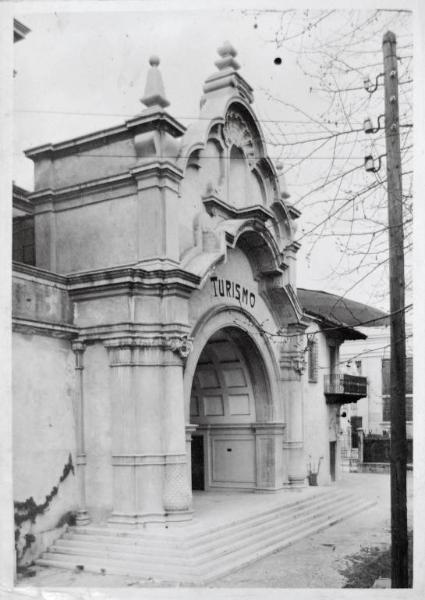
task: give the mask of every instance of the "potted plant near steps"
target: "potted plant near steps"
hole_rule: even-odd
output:
[[[317,469],[315,466],[314,460],[313,462],[310,455],[309,457],[308,472],[308,477],[309,485],[312,486],[317,486],[318,484],[318,476],[320,468],[321,461],[323,460],[323,456],[320,457],[317,463]]]

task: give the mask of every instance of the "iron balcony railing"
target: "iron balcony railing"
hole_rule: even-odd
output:
[[[366,377],[343,374],[332,374],[328,375],[325,375],[324,386],[324,392],[329,402],[339,402],[344,403],[357,400],[367,396],[367,379]]]

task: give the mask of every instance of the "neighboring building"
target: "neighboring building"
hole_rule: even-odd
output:
[[[368,335],[366,340],[347,343],[344,347],[341,355],[344,371],[348,373],[365,375],[368,379],[368,395],[359,401],[357,405],[346,412],[352,429],[361,428],[365,433],[384,434],[390,434],[390,329],[387,319],[384,324],[378,327],[373,323],[358,328]],[[411,342],[411,330],[407,326],[406,363],[406,433],[408,438],[413,438],[413,362]]]
[[[63,142],[40,146],[25,153],[35,164],[35,191],[28,194],[15,187],[14,200],[20,218],[34,221],[34,252],[30,251],[30,230],[18,222],[15,231],[13,297],[14,491],[22,544],[25,531],[36,537],[24,560],[36,555],[55,539],[70,510],[75,511],[78,525],[94,522],[132,527],[190,521],[193,515],[192,489],[274,492],[306,485],[307,465],[320,463],[319,484],[327,484],[339,477],[339,407],[366,394],[364,377],[348,378],[339,374],[339,345],[345,340],[361,340],[364,335],[297,298],[295,220],[300,214],[285,201],[288,192],[281,188],[252,107],[253,93],[247,82],[239,75],[234,49],[227,43],[219,49],[218,70],[205,81],[199,120],[187,129],[165,110],[166,100],[156,56],[151,58],[142,112],[122,125]]]
[[[367,377],[367,394],[356,403],[341,406],[341,414],[345,415],[341,420],[341,430],[343,434],[341,445],[343,452],[349,453],[352,449],[357,450],[358,444],[357,430],[361,429],[365,434],[390,434],[390,333],[389,318],[384,312],[364,304],[321,291],[304,290],[298,289],[298,296],[305,310],[314,310],[333,317],[336,323],[344,323],[364,334],[364,338],[348,341],[342,346],[340,356],[340,371],[347,375]],[[406,361],[406,430],[408,439],[413,437],[413,365],[411,335],[411,328],[407,326]]]

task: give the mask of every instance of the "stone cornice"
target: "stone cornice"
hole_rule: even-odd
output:
[[[12,322],[12,327],[13,331],[29,335],[42,335],[71,340],[75,338],[78,334],[78,328],[57,323],[45,322],[38,320],[36,321],[28,319],[24,319],[17,317],[13,317]]]
[[[189,329],[188,325],[184,323],[176,323],[168,324],[158,323],[144,324],[129,322],[98,325],[87,327],[81,327],[79,330],[78,341],[82,343],[88,343],[99,340],[103,340],[106,346],[120,346],[125,340],[130,345],[136,344],[136,340],[161,340],[187,337]]]
[[[179,137],[185,133],[186,127],[180,123],[173,117],[165,111],[157,108],[153,111],[147,110],[142,113],[124,122],[127,129],[136,133],[156,129],[168,132],[174,137]]]
[[[124,122],[124,124],[98,131],[57,143],[49,143],[28,149],[24,152],[27,157],[35,161],[45,158],[55,159],[63,156],[75,154],[79,152],[86,151],[96,147],[107,145],[116,140],[127,138],[136,134],[151,130],[158,129],[169,132],[174,137],[182,136],[187,129],[170,115],[162,110],[156,110],[153,112],[147,113],[136,116]]]
[[[284,250],[288,253],[289,252],[297,253],[301,247],[301,244],[295,240],[290,243],[290,244],[286,246]]]
[[[49,188],[32,192],[29,196],[30,201],[37,205],[56,202],[66,200],[89,193],[100,192],[104,190],[110,190],[114,187],[120,187],[124,184],[133,183],[132,175],[128,172],[124,172],[119,174],[73,185],[55,189]]]
[[[200,277],[180,268],[147,270],[135,267],[126,267],[124,268],[110,269],[72,275],[67,276],[68,289],[72,297],[84,296],[88,298],[101,292],[108,292],[122,290],[126,292],[130,291],[134,294],[147,289],[161,289],[163,293],[173,295],[179,292],[186,296],[200,285]]]
[[[28,201],[28,197],[30,192],[20,187],[13,183],[13,208],[21,210],[29,215],[33,215],[34,208],[31,202]]]
[[[256,205],[248,207],[236,208],[228,204],[213,194],[205,195],[202,200],[207,211],[211,216],[220,216],[226,219],[257,219],[264,222],[270,219],[275,219],[275,215],[267,208],[261,205]]]
[[[61,287],[62,289],[66,289],[67,277],[62,275],[57,274],[50,271],[44,270],[37,267],[14,261],[12,264],[13,273],[19,276],[23,275],[27,278],[35,279],[38,281],[42,280],[43,283],[47,283],[47,282],[56,284],[56,287]]]
[[[288,203],[286,203],[286,207],[288,211],[290,216],[292,220],[298,219],[301,215],[302,214],[300,210],[299,210],[294,206]]]
[[[162,179],[167,178],[175,183],[179,183],[183,177],[183,173],[180,168],[176,167],[174,163],[168,160],[159,158],[153,161],[145,162],[129,169],[131,176],[139,182],[156,177]],[[161,186],[161,183],[157,184]]]
[[[143,188],[143,182],[149,180],[149,187],[157,185],[160,187],[164,185],[164,181],[168,180],[175,184],[179,184],[183,176],[182,171],[171,162],[166,160],[159,159],[145,164],[138,164],[125,172],[69,186],[54,189],[50,188],[34,191],[28,195],[28,200],[36,206],[36,212],[40,212],[39,208],[43,209],[46,204],[50,207],[55,203],[72,199],[84,195],[98,193],[104,191],[110,191],[115,188],[119,188],[125,185],[132,185],[137,184]]]

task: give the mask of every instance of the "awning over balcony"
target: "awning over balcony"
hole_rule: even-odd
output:
[[[345,404],[358,401],[359,399],[367,396],[367,377],[356,376],[345,374],[331,374],[324,376],[324,391],[326,398],[327,404]]]

